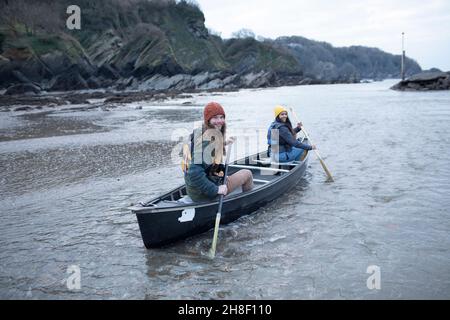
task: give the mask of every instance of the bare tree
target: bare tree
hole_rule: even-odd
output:
[[[16,1],[0,0],[2,9],[0,12],[0,25],[7,27],[12,34],[17,35],[18,31],[16,28],[18,24],[20,19],[19,17],[21,13],[25,9],[23,1]]]
[[[40,31],[45,31],[54,33],[62,29],[64,24],[61,16],[62,8],[58,2],[47,0],[36,1],[28,0],[0,0],[2,8],[0,12],[0,25],[4,25],[10,30],[12,34],[17,35],[24,32],[29,35],[33,34]]]
[[[184,3],[190,6],[194,7],[198,9],[200,9],[200,7],[199,3],[195,0],[178,0],[177,3]]]
[[[222,33],[211,28],[208,28],[208,33],[211,35],[221,37],[221,35]]]
[[[245,28],[243,28],[237,31],[232,33],[232,38],[237,38],[241,39],[248,38],[255,38],[255,34],[252,30]]]
[[[256,40],[260,42],[264,42],[269,40],[271,39],[263,36],[258,35],[256,38]]]

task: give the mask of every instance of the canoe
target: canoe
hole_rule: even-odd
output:
[[[143,241],[146,248],[157,248],[209,230],[214,228],[216,215],[219,203],[219,197],[213,201],[203,202],[193,202],[187,195],[185,185],[182,185],[159,197],[129,208],[136,215]],[[225,225],[264,206],[275,199],[288,192],[300,181],[306,170],[309,156],[306,151],[301,161],[280,164],[271,162],[266,156],[266,152],[261,152],[230,163],[228,176],[241,169],[248,169],[253,172],[254,189],[243,193],[241,187],[224,197],[220,223]]]

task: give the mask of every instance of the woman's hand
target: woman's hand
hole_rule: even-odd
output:
[[[224,195],[226,195],[228,191],[227,188],[227,186],[225,185],[220,185],[218,190],[217,194]]]
[[[232,144],[235,142],[236,138],[237,137],[233,136],[228,139],[227,140],[225,144],[227,145]]]
[[[317,149],[315,145],[311,145],[312,150],[316,150]]]
[[[213,175],[220,177],[223,177],[224,176],[224,172],[222,171],[218,172],[213,172]]]

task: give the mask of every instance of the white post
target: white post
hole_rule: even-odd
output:
[[[404,32],[402,32],[402,50],[401,67],[401,76],[403,82],[405,79],[405,57],[404,40]]]

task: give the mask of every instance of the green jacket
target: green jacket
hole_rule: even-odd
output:
[[[203,159],[203,152],[210,143],[210,141],[204,141],[201,139],[195,139],[201,136],[201,129],[196,129],[191,140],[192,145],[191,150],[191,156],[192,158],[188,169],[184,176],[187,194],[190,196],[193,201],[198,202],[211,200],[217,197],[218,187],[222,180],[220,177],[208,174],[212,166]],[[201,149],[199,144],[201,141]]]

